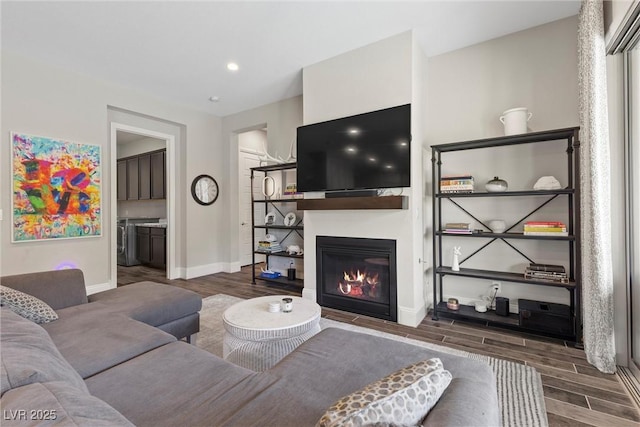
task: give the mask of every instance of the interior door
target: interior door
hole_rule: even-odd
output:
[[[264,229],[256,229],[256,240],[252,242],[251,193],[251,173],[250,168],[260,166],[260,161],[257,154],[241,150],[239,152],[239,201],[240,223],[239,231],[240,253],[240,262],[243,267],[252,263],[252,253],[257,244],[257,241],[262,239],[265,234]],[[256,223],[262,223],[265,215],[264,204],[256,203],[255,209]],[[254,183],[253,193],[257,199],[263,194],[260,191],[260,185],[262,180],[262,176],[255,176]],[[260,255],[256,255],[256,262],[260,262],[264,261],[264,256]]]

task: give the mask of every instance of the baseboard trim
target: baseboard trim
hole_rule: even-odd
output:
[[[225,271],[229,273],[233,273],[241,271],[241,266],[240,262],[231,262],[233,263],[228,263],[228,267]]]
[[[398,313],[397,323],[403,325],[413,327],[417,327],[422,321],[426,316],[426,307],[423,303],[421,306],[416,309],[407,307],[398,306]]]
[[[225,271],[226,263],[216,263],[212,264],[204,265],[192,267],[187,267],[185,270],[185,279],[190,279],[204,276],[221,272]]]
[[[105,283],[86,286],[86,289],[87,295],[91,295],[100,292],[112,289],[114,289],[118,286],[109,282]]]

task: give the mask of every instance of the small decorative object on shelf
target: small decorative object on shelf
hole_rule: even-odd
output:
[[[499,117],[500,122],[503,122],[505,135],[514,135],[527,133],[527,123],[532,117],[532,113],[525,107],[519,107],[507,110],[503,112],[502,116]]]
[[[539,178],[534,185],[534,190],[553,190],[562,188],[560,183],[555,177],[551,176],[544,176]]]
[[[449,298],[447,302],[447,308],[451,310],[459,310],[459,308],[460,308],[458,299],[454,298]]]
[[[483,313],[485,313],[487,310],[487,303],[484,301],[476,301],[474,304],[474,308],[476,312]]]
[[[440,183],[440,193],[472,193],[474,190],[474,178],[468,174],[463,176],[445,176],[441,178]]]
[[[294,225],[297,218],[295,213],[294,212],[290,212],[286,214],[284,218],[284,225],[287,226],[292,226]]]
[[[287,247],[286,252],[290,255],[301,255],[303,252],[299,245],[291,245]]]
[[[275,213],[273,212],[269,212],[265,217],[265,225],[273,225],[275,222]]]
[[[453,248],[453,260],[451,270],[454,271],[460,271],[459,262],[459,257],[461,254],[461,247],[457,246]]]
[[[507,181],[503,180],[496,176],[494,178],[486,183],[485,188],[488,192],[503,192],[507,190],[508,189],[508,185]]]
[[[275,181],[273,177],[267,175],[263,178],[262,183],[262,194],[267,198],[269,198],[275,194],[276,190],[276,186]]]
[[[553,221],[529,221],[524,224],[524,235],[537,236],[567,236],[568,234],[566,226],[563,222]]]
[[[488,222],[489,227],[493,233],[503,233],[506,228],[506,222],[500,219],[495,219],[497,220],[492,220]]]

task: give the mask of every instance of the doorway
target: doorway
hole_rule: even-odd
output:
[[[118,207],[118,144],[119,140],[125,144],[130,144],[137,140],[148,147],[156,143],[155,147],[163,146],[165,150],[165,178],[166,182],[164,207],[157,207],[162,205],[157,203],[151,215],[160,219],[159,212],[164,212],[166,221],[166,278],[171,279],[177,278],[176,254],[176,158],[175,136],[133,126],[112,122],[111,126],[110,151],[111,188],[112,188],[110,200],[111,205],[110,213],[111,223],[110,263],[111,271],[110,285],[116,288],[118,271],[117,266],[118,254],[122,249],[122,244],[118,245],[118,218],[122,216],[145,216],[138,206],[129,204],[119,212]],[[134,152],[134,148],[122,146],[130,154]]]
[[[238,162],[239,214],[240,218],[239,235],[239,258],[240,266],[246,266],[252,264],[252,255],[258,241],[264,239],[265,233],[264,229],[255,229],[255,234],[251,234],[253,230],[252,213],[252,194],[257,195],[260,191],[260,180],[254,180],[252,189],[251,180],[251,168],[260,166],[262,154],[266,151],[267,137],[267,129],[263,127],[259,129],[238,133]],[[263,218],[266,214],[264,204],[256,204],[254,214],[256,218]],[[256,254],[255,262],[264,262],[264,256]]]

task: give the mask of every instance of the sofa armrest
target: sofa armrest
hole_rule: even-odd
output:
[[[88,302],[83,274],[81,270],[77,269],[68,269],[64,270],[58,270],[5,276],[0,279],[0,284],[18,290],[36,297],[45,302],[55,310],[86,303]]]

